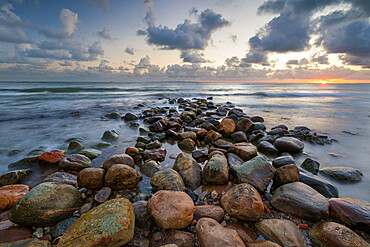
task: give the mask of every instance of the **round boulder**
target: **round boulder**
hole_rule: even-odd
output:
[[[102,188],[104,185],[104,178],[105,170],[102,168],[86,168],[79,172],[77,179],[78,185],[80,188],[84,188],[94,190]]]
[[[219,125],[219,130],[224,136],[228,136],[235,131],[236,127],[235,123],[232,119],[226,118],[222,120]]]
[[[300,152],[303,150],[304,146],[303,142],[293,137],[283,137],[279,138],[275,141],[274,146],[281,152],[286,152],[293,153]]]
[[[83,155],[79,154],[71,154],[64,158],[59,162],[58,168],[67,171],[78,172],[85,168],[90,167],[91,167],[92,163],[90,159],[87,157]]]
[[[165,168],[160,171],[156,172],[152,177],[150,183],[152,187],[154,192],[156,191],[163,190],[184,191],[185,190],[185,186],[182,178],[179,174],[179,173],[174,170],[170,168]]]
[[[127,165],[133,168],[135,167],[134,161],[132,157],[130,155],[126,154],[119,154],[111,156],[108,160],[107,160],[103,163],[103,167],[106,171],[107,170],[112,166],[116,164],[122,164]]]
[[[14,184],[16,185],[10,185],[2,186],[0,189],[0,211],[6,210],[11,208],[12,207],[24,196],[28,193],[30,189],[28,185],[18,184]]]
[[[114,190],[118,190],[131,189],[136,188],[139,183],[142,179],[142,175],[139,173],[133,168],[127,165],[120,164],[116,164],[112,166],[111,166],[107,172],[105,176],[105,184]]]

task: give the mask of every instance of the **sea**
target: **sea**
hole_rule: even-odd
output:
[[[123,115],[128,112],[139,114],[144,109],[159,106],[171,106],[167,99],[181,97],[187,99],[213,97],[214,104],[224,104],[230,101],[250,116],[260,116],[264,118],[267,129],[283,123],[291,129],[297,126],[305,126],[320,134],[324,134],[335,141],[324,146],[305,142],[304,154],[295,157],[297,165],[301,164],[305,158],[310,157],[318,161],[322,167],[346,166],[360,169],[364,175],[360,183],[344,183],[319,175],[318,176],[332,182],[338,187],[340,196],[360,198],[370,203],[370,84],[312,84],[272,83],[190,82],[29,82],[0,82],[0,174],[7,172],[9,164],[28,156],[31,151],[38,150],[67,149],[69,138],[77,138],[88,148],[101,141],[102,134],[107,130],[116,130],[120,135],[119,139],[99,157],[93,161],[93,166],[100,166],[102,161],[113,153],[123,153],[127,147],[135,145],[136,139],[140,134],[138,128],[131,128],[127,122],[120,119],[106,119],[105,115],[112,112],[118,112]],[[181,152],[178,148],[166,142],[163,147],[168,148],[168,155]],[[174,161],[167,157],[161,167],[172,167]],[[145,104],[140,108],[137,104]]]

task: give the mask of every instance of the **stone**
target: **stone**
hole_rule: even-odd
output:
[[[202,247],[220,247],[231,246],[246,247],[243,241],[235,230],[226,228],[213,219],[209,218],[201,218],[197,223],[195,228],[197,236]]]
[[[52,150],[42,153],[38,158],[38,163],[41,164],[55,164],[62,160],[67,154],[68,153],[62,150]]]
[[[343,225],[333,222],[319,222],[314,225],[309,231],[309,235],[315,243],[322,247],[330,247],[334,246],[339,247],[368,247],[369,245],[367,242],[354,232],[348,228]]]
[[[135,221],[135,216],[134,209],[130,201],[124,198],[110,200],[94,208],[80,217],[66,232],[61,238],[57,246],[59,247],[72,246],[83,246],[87,247],[98,246],[121,246],[131,241],[134,235]]]
[[[110,113],[104,116],[111,119],[118,119],[122,117],[120,113],[116,112],[111,112],[113,113]]]
[[[231,119],[226,118],[222,120],[219,125],[219,129],[220,133],[224,135],[224,136],[228,136],[234,132],[236,128],[235,122]]]
[[[295,164],[295,162],[292,156],[281,156],[276,158],[272,161],[272,165],[276,168],[279,168],[285,165],[291,164]]]
[[[240,157],[235,154],[231,153],[228,153],[227,156],[228,163],[230,168],[232,168],[234,166],[244,163],[244,162]]]
[[[73,185],[73,186],[77,184],[77,177],[76,175],[64,172],[59,171],[52,174],[45,178],[42,182],[52,182],[56,183]]]
[[[165,159],[167,153],[166,149],[162,148],[159,149],[149,150],[144,151],[142,155],[144,160],[144,161],[149,160],[157,160],[155,161],[163,162]]]
[[[152,132],[158,132],[156,133],[163,132],[163,126],[160,121],[158,121],[154,123],[149,126],[149,130]]]
[[[320,173],[333,179],[338,180],[344,182],[358,182],[362,180],[363,173],[359,170],[351,167],[326,167],[321,169],[320,168]]]
[[[193,215],[195,220],[198,220],[205,217],[211,218],[217,221],[217,222],[221,222],[223,220],[224,214],[224,209],[218,206],[212,205],[198,205],[200,206],[195,206],[194,213]]]
[[[0,178],[0,187],[6,185],[8,185],[20,183],[29,175],[33,172],[32,171],[27,169],[28,170],[21,170],[11,171],[1,175]]]
[[[0,247],[25,247],[23,246],[30,247],[51,247],[51,243],[47,240],[43,240],[37,239],[31,238],[33,239],[19,240],[14,242],[2,244],[0,244]]]
[[[213,130],[209,130],[205,136],[204,138],[207,143],[212,144],[219,139],[222,138],[222,135],[219,133]]]
[[[267,240],[262,240],[260,241],[252,241],[247,243],[247,246],[250,247],[279,247],[281,246],[271,241]]]
[[[148,202],[146,201],[138,201],[132,204],[134,208],[135,216],[135,227],[136,227],[149,230],[153,228],[156,225],[150,217],[147,211],[147,206]]]
[[[83,155],[91,159],[93,159],[101,155],[102,153],[101,151],[96,149],[90,148],[88,149],[84,149],[79,152],[79,154]]]
[[[349,226],[363,229],[369,232],[370,230],[370,204],[366,201],[357,198],[341,197],[339,198],[333,198],[329,199],[330,208],[329,209],[330,214],[330,218],[337,219]]]
[[[300,182],[292,182],[279,187],[275,192],[271,200],[271,205],[275,208],[281,211],[292,214],[299,217],[313,221],[318,221],[322,219],[326,219],[329,215],[329,204],[327,199],[322,195],[312,188],[305,184]]]
[[[150,240],[148,239],[143,238],[143,237],[134,236],[133,240],[129,242],[129,243],[124,246],[127,247],[125,246],[129,247],[149,247],[150,243]],[[145,234],[147,234],[146,232]]]
[[[72,217],[67,219],[66,219],[57,223],[53,229],[51,231],[51,236],[54,238],[61,236],[65,233],[72,224],[76,222],[78,218],[76,217]]]
[[[226,149],[226,150],[230,148],[230,147],[234,144],[223,139],[217,139],[219,140],[215,141],[214,146],[218,148]]]
[[[247,142],[248,140],[247,136],[246,136],[245,132],[241,131],[237,131],[233,133],[229,136],[233,139],[232,140],[238,143],[243,142]]]
[[[119,137],[119,135],[117,131],[113,130],[108,130],[104,132],[102,138],[103,141],[114,141],[118,139]]]
[[[135,167],[134,161],[132,157],[126,154],[119,154],[111,156],[105,162],[104,160],[103,167],[106,171],[107,170],[112,166],[116,164],[122,164],[127,165],[133,168]]]
[[[66,171],[78,172],[85,168],[91,167],[93,165],[92,164],[91,160],[87,157],[83,155],[79,154],[71,154],[64,158],[59,162],[58,168],[63,170]]]
[[[29,156],[31,157],[26,157],[22,159],[12,163],[8,165],[8,169],[18,169],[29,168],[33,166],[38,160],[39,156]]]
[[[201,150],[197,149],[199,150],[194,150],[192,153],[192,157],[197,160],[201,159],[205,159],[207,156],[207,151],[205,150]]]
[[[185,131],[187,132],[179,133],[178,136],[180,139],[185,139],[189,138],[193,140],[194,141],[198,140],[197,139],[197,134],[195,132],[191,131]]]
[[[307,174],[300,172],[300,182],[304,183],[315,189],[317,191],[324,196],[328,198],[337,197],[339,196],[338,189],[335,185],[330,182],[325,180],[318,177],[311,176]]]
[[[290,246],[305,247],[305,243],[304,236],[296,225],[292,222],[288,220],[280,219],[263,219],[263,220],[255,224],[255,226],[262,234],[266,239],[272,240],[282,246]]]
[[[178,146],[182,151],[191,152],[196,149],[196,143],[194,142],[195,141],[189,138],[185,138],[187,139],[184,139],[178,142]]]
[[[80,188],[84,188],[92,190],[96,190],[102,188],[104,185],[104,180],[105,170],[102,168],[86,168],[79,172],[77,179],[78,185]]]
[[[319,162],[310,158],[306,158],[302,164],[301,165],[302,168],[316,175],[317,175],[319,170],[320,164]]]
[[[185,192],[179,191],[162,190],[157,192],[156,192],[148,202],[147,210],[149,214],[153,219],[156,224],[160,227],[166,229],[181,229],[186,227],[192,222],[193,218],[194,204],[191,198]]]
[[[145,144],[147,144],[151,142],[151,138],[147,136],[139,136],[136,140],[137,142],[141,142]]]
[[[229,176],[229,171],[228,164],[227,160],[225,156],[220,154],[215,154],[210,158],[206,164],[203,169],[203,181],[204,183],[213,184],[225,184],[228,182]]]
[[[146,145],[146,149],[151,150],[160,148],[162,145],[162,143],[157,140],[154,141]]]
[[[274,186],[278,187],[285,184],[292,182],[298,182],[300,178],[300,175],[299,170],[297,166],[293,164],[288,164],[290,165],[286,165],[279,168],[275,171],[274,180]]]
[[[24,196],[29,192],[30,188],[28,185],[18,184],[14,184],[16,185],[7,185],[0,187],[0,211],[6,210],[11,208],[12,207]]]
[[[148,177],[152,177],[155,173],[161,170],[162,168],[159,162],[158,161],[150,160],[145,163],[145,164],[140,167],[140,172],[146,176]]]
[[[207,131],[207,130],[203,128],[197,131],[197,138],[200,140],[204,139],[205,135],[206,137]]]
[[[87,202],[89,203],[86,203],[82,206],[79,208],[78,213],[81,215],[89,211],[90,209],[91,211],[92,206],[92,202]]]
[[[190,156],[183,153],[180,153],[177,157],[174,164],[172,168],[173,169],[179,173],[183,180],[184,184],[192,190],[194,190],[200,186],[202,182],[202,169],[200,165]]]
[[[99,203],[103,203],[107,201],[111,195],[112,193],[112,189],[109,187],[103,187],[103,188],[99,190],[97,194],[95,195],[94,200],[98,202]]]
[[[96,144],[95,144],[91,147],[95,148],[99,148],[99,149],[107,147],[111,145],[111,143],[102,141],[103,142],[100,142]]]
[[[243,142],[241,143],[234,144],[231,148],[230,146],[229,152],[233,153],[237,155],[245,161],[247,161],[251,159],[256,156],[257,156],[257,149],[254,145],[250,143]]]
[[[80,142],[76,141],[71,141],[69,144],[69,145],[67,149],[68,154],[73,154],[77,153],[82,150],[84,149],[84,147]]]
[[[0,230],[0,245],[1,247],[3,243],[12,242],[31,238],[31,236],[33,232],[32,228],[25,227],[19,226],[13,226],[3,229]]]
[[[151,240],[150,245],[152,247],[164,247],[162,246],[171,247],[177,247],[194,247],[195,243],[195,237],[192,233],[178,230],[162,230],[164,231],[154,233]]]
[[[132,113],[126,113],[123,117],[124,120],[127,121],[131,121],[139,119],[137,118],[139,117]]]
[[[230,222],[226,222],[225,228],[235,230],[238,234],[239,236],[243,241],[246,244],[251,241],[252,241],[258,237],[252,237],[249,235],[255,235],[255,233],[253,232],[251,232],[251,230],[244,227],[236,223],[232,223],[229,221]]]
[[[116,164],[110,167],[105,175],[105,185],[108,186],[114,190],[118,190],[133,189],[137,187],[139,183],[142,179],[142,175],[139,173],[133,168],[127,165],[120,164]]]
[[[8,216],[11,221],[20,225],[33,226],[48,226],[53,225],[60,221],[72,216],[73,212],[79,208],[82,204],[81,194],[78,189],[70,185],[47,182],[46,183],[42,183],[32,189],[20,200],[17,203],[10,211]]]
[[[261,141],[257,146],[258,151],[269,155],[276,155],[278,154],[278,150],[275,148],[276,147],[269,142],[267,141]]]
[[[215,132],[216,128],[213,124],[208,121],[206,121],[202,123],[201,126],[202,128],[208,131],[213,130],[214,130]]]
[[[246,133],[250,131],[252,126],[253,126],[253,122],[250,119],[244,118],[240,120],[236,125],[236,130],[238,131],[242,131]]]
[[[249,183],[254,187],[261,193],[263,193],[271,181],[274,176],[275,170],[273,166],[266,160],[262,156],[257,156],[252,159],[246,162],[232,167],[230,170],[231,173],[236,180],[237,183]]]
[[[153,191],[166,190],[183,191],[185,190],[185,186],[183,181],[182,178],[179,173],[174,170],[170,168],[165,168],[160,171],[156,172],[152,177],[150,181],[150,183],[153,189]]]
[[[261,197],[256,189],[251,185],[246,183],[242,183],[233,187],[229,190],[222,196],[220,201],[221,205],[226,211],[229,215],[238,219],[248,221],[254,221],[258,220],[262,217],[264,210],[264,205],[262,201]]]
[[[303,142],[294,137],[280,137],[274,142],[274,146],[281,152],[286,152],[293,153],[300,152],[303,150],[304,146]]]

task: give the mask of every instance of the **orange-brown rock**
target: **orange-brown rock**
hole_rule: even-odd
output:
[[[187,139],[184,139],[178,142],[178,147],[182,150],[186,152],[191,152],[196,149],[196,145],[195,141],[189,138],[185,138]],[[192,133],[194,133],[193,131]]]
[[[234,223],[227,222],[225,228],[230,229],[232,229],[236,231],[245,244],[246,244],[251,241],[252,241],[256,240],[251,236],[249,235],[248,230],[244,227],[238,224]]]
[[[205,217],[212,218],[217,221],[220,222],[221,222],[224,216],[224,209],[218,206],[212,205],[198,205],[200,206],[195,206],[194,213],[194,219],[197,220],[198,220]]]
[[[15,205],[22,197],[28,193],[30,189],[28,185],[18,184],[14,184],[16,185],[10,185],[2,186],[0,189],[0,211],[9,209]]]
[[[33,234],[33,229],[28,227],[16,226],[15,227],[11,227],[4,229],[0,230],[0,244],[3,243],[10,242],[27,239],[31,238],[32,232]]]
[[[167,152],[167,150],[163,148],[158,148],[160,149],[148,150],[144,151],[142,155],[144,161],[151,160],[155,160],[161,162],[163,162],[165,160]]]
[[[264,205],[262,201],[261,197],[258,192],[254,187],[246,183],[235,186],[224,194],[221,198],[220,203],[221,201],[221,206],[225,209],[228,214],[232,216],[241,220],[250,221],[254,221],[259,219],[262,217],[264,210]]]
[[[251,159],[257,155],[257,149],[254,145],[250,143],[243,142],[241,143],[237,143],[233,145],[233,146],[229,148],[229,152],[233,153],[237,155],[243,159],[245,161],[247,161]]]
[[[90,159],[87,156],[79,154],[71,154],[64,158],[59,162],[58,168],[62,170],[74,172],[78,172],[85,168],[91,167],[92,163]]]
[[[80,188],[84,188],[94,190],[102,188],[104,185],[104,180],[105,170],[102,168],[86,168],[79,172],[77,179],[78,185]]]
[[[236,125],[236,130],[239,131],[248,132],[251,128],[253,126],[253,122],[250,119],[244,118],[240,120],[239,120],[237,124]]]
[[[236,126],[234,121],[231,119],[226,118],[222,120],[219,125],[219,130],[224,136],[228,136],[235,131]]]
[[[205,136],[205,141],[210,144],[212,144],[217,140],[223,137],[222,136],[220,133],[219,133],[213,130],[209,130]]]
[[[279,247],[281,246],[271,241],[267,240],[261,240],[263,241],[258,241],[248,242],[247,245],[249,247]]]
[[[300,177],[300,174],[298,168],[295,164],[288,164],[290,165],[285,165],[279,168],[275,171],[274,180],[274,185],[279,186],[286,184],[286,183],[295,182],[299,181]]]
[[[197,138],[200,139],[204,139],[205,135],[206,137],[207,131],[207,130],[203,128],[197,131]]]
[[[246,247],[243,241],[235,230],[231,229],[225,228],[218,223],[218,222],[213,219],[209,218],[201,218],[197,223],[195,229],[199,240],[202,247],[220,247],[231,246]]]
[[[152,198],[148,202],[147,209],[149,214],[154,220],[157,225],[162,228],[167,229],[181,229],[186,227],[192,222],[193,218],[194,204],[192,200],[189,195],[184,192],[178,191],[172,191],[162,190],[155,193]]]
[[[109,168],[105,176],[105,184],[114,190],[118,190],[131,189],[135,188],[143,178],[141,174],[138,171],[131,167],[127,165],[121,164],[115,164]]]
[[[41,164],[53,164],[57,163],[64,158],[67,154],[68,153],[62,150],[52,150],[42,153],[38,158],[38,162]]]
[[[114,155],[112,156],[107,160],[103,163],[103,167],[106,171],[107,170],[112,166],[116,164],[122,164],[127,165],[133,168],[135,167],[134,161],[132,157],[127,154],[117,154],[119,155]]]
[[[174,245],[178,247],[193,247],[195,244],[195,237],[192,233],[178,230],[162,230],[164,231],[154,233],[151,240],[150,245],[152,247],[158,247],[170,245]]]

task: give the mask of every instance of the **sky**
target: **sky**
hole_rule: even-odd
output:
[[[293,82],[363,82],[370,83],[370,0],[171,0],[0,0],[0,81],[200,81]]]

